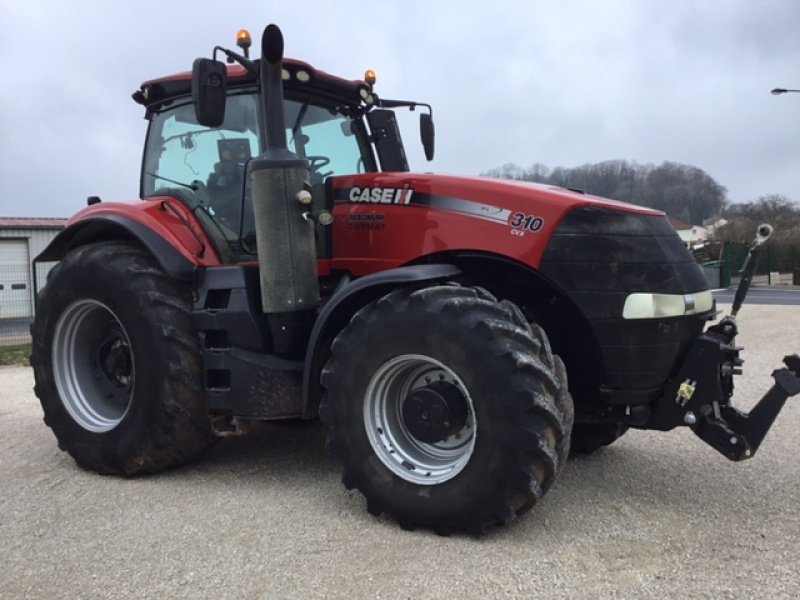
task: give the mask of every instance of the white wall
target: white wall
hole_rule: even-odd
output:
[[[692,226],[692,229],[682,229],[677,231],[681,239],[686,243],[692,243],[706,240],[708,237],[708,229],[701,226]]]
[[[25,316],[32,316],[34,311],[33,285],[34,277],[32,261],[37,255],[43,251],[52,240],[61,230],[59,229],[22,229],[0,228],[0,239],[7,239],[26,240],[28,245],[28,265],[18,265],[28,269],[30,285],[28,299],[29,311]],[[39,290],[43,286],[47,274],[54,263],[48,263],[39,267],[36,272],[36,281]]]

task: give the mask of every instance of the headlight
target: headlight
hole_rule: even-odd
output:
[[[710,290],[683,295],[679,294],[634,293],[627,296],[623,310],[623,319],[646,319],[684,316],[706,312],[713,308],[713,297]]]

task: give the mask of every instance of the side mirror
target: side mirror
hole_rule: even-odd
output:
[[[432,115],[427,113],[420,113],[420,134],[426,158],[429,161],[433,160],[435,148],[435,130]]]
[[[217,127],[222,125],[225,116],[226,94],[226,81],[227,69],[225,64],[216,60],[198,58],[193,62],[192,95],[196,118],[199,124],[209,127]]]

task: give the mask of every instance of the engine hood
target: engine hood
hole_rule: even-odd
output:
[[[627,216],[631,221],[649,220],[667,221],[662,212],[594,196],[554,186],[483,178],[469,178],[440,175],[391,172],[342,176],[331,178],[329,191],[334,202],[333,251],[335,264],[359,275],[365,274],[371,270],[397,267],[440,252],[467,250],[489,253],[518,261],[534,268],[538,267],[549,240],[567,216],[579,211]]]
[[[529,182],[415,173],[372,173],[354,176],[336,177],[333,186],[338,191],[336,201],[386,204],[391,202],[388,193],[384,198],[383,189],[412,190],[409,205],[414,203],[414,196],[434,195],[439,197],[466,200],[513,210],[517,210],[534,205],[542,211],[561,217],[571,209],[581,206],[591,206],[601,209],[648,215],[664,215],[660,211],[625,203],[555,186]],[[380,196],[374,191],[377,187],[380,191]],[[365,195],[365,188],[370,191]]]

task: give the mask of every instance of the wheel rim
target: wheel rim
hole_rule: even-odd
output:
[[[476,425],[472,400],[464,383],[454,371],[439,361],[424,355],[402,355],[387,361],[375,372],[368,385],[364,400],[364,412],[365,426],[370,443],[375,453],[385,466],[404,480],[420,485],[436,485],[453,478],[466,467],[474,450],[476,437]],[[404,404],[430,388],[438,382],[449,385],[458,392],[463,402],[466,416],[458,431],[448,431],[445,438],[431,442],[420,440],[413,432],[419,429],[408,420],[408,408]]]
[[[130,406],[134,387],[134,362],[129,338],[119,319],[106,305],[94,300],[86,299],[71,303],[56,322],[52,352],[52,360],[55,383],[62,403],[75,422],[88,431],[100,433],[112,430],[123,420]]]

